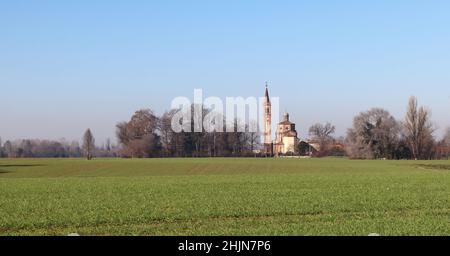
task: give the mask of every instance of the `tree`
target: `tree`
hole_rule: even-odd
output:
[[[430,119],[431,114],[430,111],[422,106],[418,108],[418,103],[417,98],[413,96],[410,98],[406,115],[404,125],[403,124],[404,129],[405,137],[410,147],[412,154],[413,159],[424,159],[429,158],[433,147],[434,141],[433,135],[434,129]]]
[[[9,157],[9,158],[14,157],[14,150],[12,144],[8,139],[4,144],[4,148],[6,156]]]
[[[398,144],[400,132],[400,125],[386,110],[378,108],[374,108],[366,112],[363,112],[354,118],[353,123],[353,127],[347,131],[346,146],[347,154],[352,158],[387,158],[391,159],[395,157],[395,152]]]
[[[116,125],[117,130],[116,133],[119,142],[122,146],[121,155],[127,157],[152,157],[160,155],[161,144],[160,143],[160,138],[157,132],[159,120],[150,109],[144,109],[142,110],[136,111],[129,122],[122,122]]]
[[[249,149],[252,153],[259,147],[261,139],[258,130],[258,125],[256,121],[251,121],[250,123],[249,130],[247,133],[248,142],[250,147]]]
[[[83,149],[87,158],[87,160],[91,160],[93,156],[93,154],[95,147],[95,140],[93,135],[90,129],[87,129],[83,137]]]
[[[110,138],[107,138],[106,141],[105,149],[107,152],[111,152],[111,142]]]
[[[159,121],[159,126],[161,142],[162,147],[164,156],[169,156],[173,154],[174,150],[174,139],[173,132],[171,128],[171,120],[173,116],[174,111],[173,110],[169,112],[165,112]]]
[[[3,145],[1,137],[0,138],[0,158],[4,157],[4,152]]]
[[[77,141],[73,141],[69,144],[71,145],[67,145],[67,149],[69,157],[81,157],[83,155],[82,152],[81,147],[80,149],[79,142]]]
[[[335,126],[327,122],[327,123],[323,125],[319,123],[312,125],[309,129],[309,135],[312,136],[312,140],[318,142],[319,146],[319,150],[318,155],[323,156],[327,154],[326,152],[328,151],[331,144],[333,143],[334,139],[332,135],[335,131]]]
[[[131,139],[131,135],[129,134],[128,127],[128,123],[126,122],[121,122],[116,125],[116,136],[118,140],[118,142],[124,145],[127,145]]]
[[[21,144],[21,148],[23,149],[22,157],[33,157],[32,149],[33,147],[31,140],[23,140]]]

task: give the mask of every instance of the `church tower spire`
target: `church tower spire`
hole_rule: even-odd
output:
[[[263,104],[264,112],[264,150],[266,154],[272,155],[273,151],[272,138],[272,133],[271,129],[272,125],[271,112],[271,104],[269,96],[268,87],[267,83],[266,81],[265,95],[265,99]]]

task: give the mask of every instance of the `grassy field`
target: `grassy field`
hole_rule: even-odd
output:
[[[370,233],[378,233],[382,235],[450,235],[450,161],[361,161],[329,158],[324,159],[97,159],[90,161],[79,159],[44,159],[0,160],[0,235],[65,235],[74,232],[84,235],[366,235]]]

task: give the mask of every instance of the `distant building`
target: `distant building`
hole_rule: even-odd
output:
[[[293,154],[297,154],[299,140],[297,136],[297,132],[294,123],[290,122],[288,113],[285,113],[284,116],[283,121],[278,124],[277,128],[276,137],[274,145],[274,154],[276,155]]]
[[[265,98],[263,103],[264,113],[264,146],[261,153],[267,156],[306,156],[304,157],[319,156],[324,152],[329,155],[340,156],[345,155],[345,146],[341,143],[333,143],[328,149],[321,149],[320,142],[313,140],[299,140],[295,123],[291,122],[290,119],[289,113],[285,113],[281,122],[277,124],[277,127],[275,135],[275,140],[272,140],[272,117],[271,112],[272,108],[269,96],[268,88],[266,83],[265,94]],[[450,149],[438,148],[437,152],[444,157],[450,158]]]
[[[276,156],[288,154],[297,154],[299,140],[297,136],[298,135],[294,123],[290,122],[288,113],[285,113],[283,121],[278,124],[277,128],[275,141],[272,140],[272,133],[271,104],[268,89],[266,84],[265,95],[265,100],[263,104],[264,110],[264,153],[271,156],[275,155]]]

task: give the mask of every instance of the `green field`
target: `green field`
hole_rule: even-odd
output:
[[[97,159],[90,161],[79,159],[30,159],[0,160],[0,235],[65,235],[76,232],[82,235],[366,235],[370,233],[378,233],[382,235],[450,235],[450,161],[361,161],[329,158],[325,159],[220,159]]]

